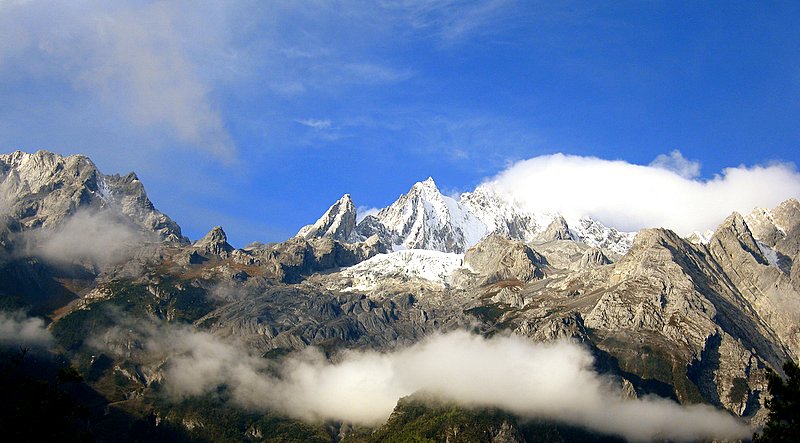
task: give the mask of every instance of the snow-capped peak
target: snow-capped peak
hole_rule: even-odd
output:
[[[425,180],[414,184],[407,193],[402,195],[392,204],[365,218],[355,226],[355,210],[348,194],[336,203],[314,224],[302,228],[297,235],[306,237],[325,236],[345,241],[357,241],[376,235],[392,250],[412,249],[424,249],[445,252],[462,253],[489,234],[496,234],[509,238],[526,242],[543,241],[540,236],[554,220],[563,220],[558,213],[530,211],[500,191],[490,183],[480,185],[474,191],[462,193],[458,199],[441,194],[433,178],[429,177]],[[567,235],[558,235],[559,239],[569,238],[619,254],[627,252],[635,234],[620,232],[593,219],[585,217],[569,221]]]
[[[485,226],[458,202],[452,198],[441,194],[432,178],[414,184],[407,194],[401,195],[399,199],[390,206],[379,211],[375,217],[385,231],[384,234],[395,249],[429,249],[447,252],[463,252],[468,244],[479,241],[485,232]],[[360,229],[361,236],[367,236],[374,232],[366,229]],[[370,224],[369,229],[375,230]],[[375,223],[372,219],[368,223]]]
[[[338,240],[348,242],[355,241],[356,209],[352,201],[350,194],[345,194],[326,211],[321,218],[317,220],[314,224],[305,226],[299,230],[297,236],[306,238],[325,237],[329,237]]]

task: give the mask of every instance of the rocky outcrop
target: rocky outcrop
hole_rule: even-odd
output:
[[[285,242],[274,245],[255,252],[256,256],[263,257],[263,263],[268,269],[268,275],[285,283],[297,283],[305,277],[317,272],[354,265],[377,254],[386,252],[385,246],[381,243],[377,237],[372,237],[363,242],[349,244],[336,241],[330,238],[323,237],[307,240],[301,237],[295,237]]]
[[[484,285],[506,280],[512,280],[527,282],[537,279],[542,279],[545,275],[544,269],[547,263],[544,257],[520,241],[510,240],[497,235],[491,235],[468,250],[464,256],[464,265],[471,272],[467,275],[460,277],[462,281],[474,280],[477,284]]]
[[[589,269],[594,267],[607,265],[613,262],[605,255],[601,249],[597,248],[589,248],[583,252],[583,253],[577,262],[571,267],[574,269]]]
[[[155,209],[145,192],[143,185],[135,174],[106,176],[100,173],[90,159],[81,155],[63,156],[45,151],[39,151],[33,154],[17,151],[11,154],[0,155],[0,200],[3,212],[17,222],[21,230],[29,230],[37,228],[53,229],[70,216],[81,210],[96,211],[100,209],[109,210],[123,215],[146,232],[155,232],[162,240],[185,242],[179,226],[167,216]]]
[[[353,242],[357,239],[355,230],[356,224],[356,209],[349,194],[346,194],[330,207],[321,218],[311,225],[303,226],[296,236],[308,239],[324,237],[343,242]]]
[[[584,317],[586,326],[596,332],[595,341],[599,348],[612,353],[625,371],[637,373],[639,377],[654,378],[673,386],[675,394],[680,401],[687,401],[699,394],[704,400],[738,413],[754,414],[763,400],[759,393],[763,387],[765,366],[778,367],[788,354],[772,328],[762,320],[747,298],[742,295],[739,285],[746,284],[744,280],[737,282],[728,275],[735,270],[727,263],[721,264],[702,246],[693,245],[670,231],[661,229],[641,230],[630,252],[617,263],[608,268],[607,281],[598,300]],[[757,262],[752,253],[759,253],[754,241],[731,234],[746,229],[740,218],[732,217],[717,230],[717,237],[728,231],[733,238],[724,241],[730,248],[726,255],[746,255]],[[641,340],[648,345],[639,351],[618,345],[621,341]],[[586,280],[596,288],[597,277]],[[584,292],[590,293],[593,289],[585,287]],[[652,360],[643,367],[641,361]],[[675,367],[687,368],[685,372]]]
[[[570,312],[563,316],[553,316],[547,317],[544,321],[526,320],[520,323],[513,331],[518,334],[529,337],[536,341],[544,342],[565,339],[576,340],[582,342],[589,342],[589,337],[588,332],[580,313],[576,312]]]
[[[213,255],[223,258],[228,258],[235,249],[227,242],[227,237],[221,226],[216,226],[205,235],[204,237],[193,244],[193,250],[203,255]]]
[[[241,302],[228,304],[212,312],[197,322],[205,324],[218,335],[243,340],[262,352],[274,349],[293,350],[302,349],[310,345],[327,345],[336,344],[362,348],[389,349],[416,341],[448,324],[458,325],[466,323],[465,317],[456,309],[434,311],[432,307],[407,293],[381,299],[374,299],[358,293],[335,293],[303,285],[281,286],[263,285],[263,280],[252,279],[242,291],[248,294]]]

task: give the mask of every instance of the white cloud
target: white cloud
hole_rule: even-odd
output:
[[[326,119],[305,119],[301,120],[296,120],[296,122],[300,124],[317,130],[326,129],[330,128],[332,124],[330,120]]]
[[[340,420],[357,424],[378,425],[387,419],[399,398],[418,392],[425,392],[445,401],[452,401],[467,407],[497,407],[524,417],[553,419],[636,440],[670,439],[679,440],[745,438],[751,431],[730,414],[705,405],[681,406],[665,399],[649,398],[638,400],[625,400],[612,382],[593,371],[591,353],[571,341],[544,344],[513,336],[487,339],[464,332],[437,334],[407,348],[389,353],[345,351],[332,361],[326,359],[320,351],[311,348],[288,357],[279,366],[208,333],[168,326],[152,332],[145,349],[151,353],[163,353],[169,356],[164,381],[169,392],[178,397],[201,395],[225,383],[237,404],[254,409],[276,409],[295,417],[308,420]]]
[[[76,213],[65,220],[54,229],[41,229],[26,232],[26,253],[57,262],[66,262],[87,261],[97,264],[105,264],[116,263],[129,257],[135,248],[147,240],[154,240],[134,226],[121,215],[115,214],[109,210],[99,211],[84,210]]]
[[[687,160],[679,150],[674,150],[668,154],[660,154],[649,164],[651,166],[668,170],[676,173],[684,178],[691,179],[699,177],[701,166],[699,162]]]
[[[204,10],[202,14],[192,13],[192,4],[135,2],[53,2],[30,1],[0,4],[0,73],[5,79],[25,77],[40,85],[67,84],[75,91],[93,96],[113,110],[127,116],[135,125],[149,129],[165,129],[179,141],[225,161],[233,161],[235,149],[219,112],[210,97],[211,86],[194,61],[197,51],[210,40],[204,34],[215,34],[210,20],[215,19],[214,11]],[[61,99],[67,92],[63,88],[56,93]]]
[[[54,338],[46,328],[43,320],[35,317],[27,317],[20,313],[12,313],[0,311],[0,343],[9,345],[32,346],[48,346]]]
[[[517,162],[490,180],[502,191],[534,211],[560,211],[567,219],[589,216],[622,230],[636,230],[646,227],[666,227],[682,234],[714,228],[734,211],[746,213],[757,207],[771,208],[787,198],[800,196],[800,174],[792,164],[777,163],[764,166],[742,166],[727,168],[709,180],[690,178],[662,167],[637,165],[622,161],[613,161],[590,157],[555,154],[537,157]]]

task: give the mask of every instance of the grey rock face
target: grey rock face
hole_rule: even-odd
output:
[[[573,239],[570,233],[569,227],[564,217],[558,216],[548,226],[545,231],[538,235],[536,239],[537,242],[546,242],[560,240],[573,240]]]
[[[529,337],[537,341],[544,342],[562,339],[570,339],[585,342],[589,341],[588,331],[579,312],[571,312],[563,316],[555,316],[549,317],[544,321],[525,320],[513,331],[518,334]]]
[[[800,295],[792,283],[791,278],[775,266],[771,266],[759,248],[752,234],[744,220],[738,213],[733,213],[717,230],[708,245],[709,251],[713,257],[723,268],[727,276],[740,295],[763,321],[778,335],[780,343],[790,349],[795,359],[800,353],[800,331],[796,328],[800,321]]]
[[[100,173],[89,158],[79,155],[65,157],[45,151],[39,151],[33,154],[17,151],[11,154],[0,155],[0,208],[7,215],[17,221],[22,231],[37,228],[53,228],[80,209],[111,209],[124,215],[145,231],[157,233],[164,241],[185,241],[177,224],[168,217],[155,209],[147,197],[142,184],[134,174],[106,176]]]
[[[612,260],[600,249],[570,240],[557,240],[544,243],[535,243],[534,246],[539,253],[544,256],[549,266],[554,269],[560,270],[564,272],[584,270],[612,263]]]
[[[463,317],[455,311],[436,312],[407,294],[381,299],[374,299],[358,293],[333,293],[302,285],[256,288],[259,282],[254,279],[250,285],[255,292],[238,302],[229,304],[211,313],[198,322],[209,325],[216,334],[223,336],[233,336],[244,340],[261,351],[276,349],[297,350],[313,344],[334,343],[354,347],[389,349],[416,341],[431,333],[444,327],[444,322],[463,325]]]
[[[612,265],[568,276],[559,286],[577,302],[582,299],[589,304],[579,304],[587,328],[593,331],[593,341],[602,351],[614,354],[623,370],[636,372],[641,377],[659,379],[675,386],[675,394],[679,400],[685,401],[697,395],[714,404],[742,414],[748,407],[750,415],[759,409],[760,391],[764,382],[763,366],[777,367],[786,358],[787,352],[772,328],[763,321],[729,276],[734,270],[725,264],[720,265],[704,247],[693,245],[670,231],[661,229],[641,230],[630,252],[618,262]],[[749,242],[737,240],[730,244],[752,258],[744,248]],[[657,372],[653,368],[685,367],[687,371]],[[740,230],[744,225],[732,219],[731,226]],[[638,350],[635,343],[640,340],[648,345]],[[600,294],[592,304],[589,294]],[[651,359],[647,366],[641,366],[641,361]]]
[[[489,284],[504,280],[517,280],[523,282],[527,282],[545,277],[544,269],[547,260],[522,242],[507,239],[497,235],[491,235],[468,250],[464,256],[464,265],[478,275],[477,280],[480,284]]]
[[[316,272],[354,265],[377,254],[386,252],[385,246],[376,237],[372,237],[363,242],[353,243],[342,243],[326,237],[315,238],[310,240],[299,237],[295,237],[285,242],[276,244],[259,251],[254,251],[254,256],[263,257],[262,262],[268,268],[268,275],[281,281],[289,283],[295,283]]]
[[[605,255],[601,249],[597,248],[588,248],[581,256],[577,264],[572,268],[577,269],[587,269],[607,265],[612,263],[610,259]]]
[[[346,194],[330,207],[323,216],[312,225],[308,225],[300,229],[297,236],[309,239],[321,237],[325,237],[344,242],[352,242],[356,241],[355,231],[356,223],[356,209],[349,194]]]
[[[392,245],[393,235],[387,227],[376,217],[372,215],[368,215],[356,226],[356,233],[359,238],[367,238],[375,236],[383,243],[390,246]]]
[[[744,218],[752,233],[754,238],[770,248],[778,265],[788,273],[796,263],[794,259],[800,252],[800,202],[796,199],[792,198],[783,202],[771,210],[756,208]]]

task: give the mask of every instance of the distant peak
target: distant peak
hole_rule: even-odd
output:
[[[201,239],[201,243],[213,243],[226,242],[227,238],[226,234],[221,226],[215,226]]]
[[[227,242],[227,237],[221,226],[215,226],[201,239],[195,243],[195,247],[203,251],[203,252],[221,256],[226,256],[235,249]]]
[[[411,190],[416,189],[440,192],[439,191],[437,185],[432,177],[429,177],[423,181],[415,183]]]
[[[300,229],[296,236],[308,239],[322,237],[333,238],[331,239],[347,242],[354,240],[354,234],[357,216],[357,211],[352,201],[350,193],[344,195],[332,205],[328,209],[314,224],[305,226]]]

